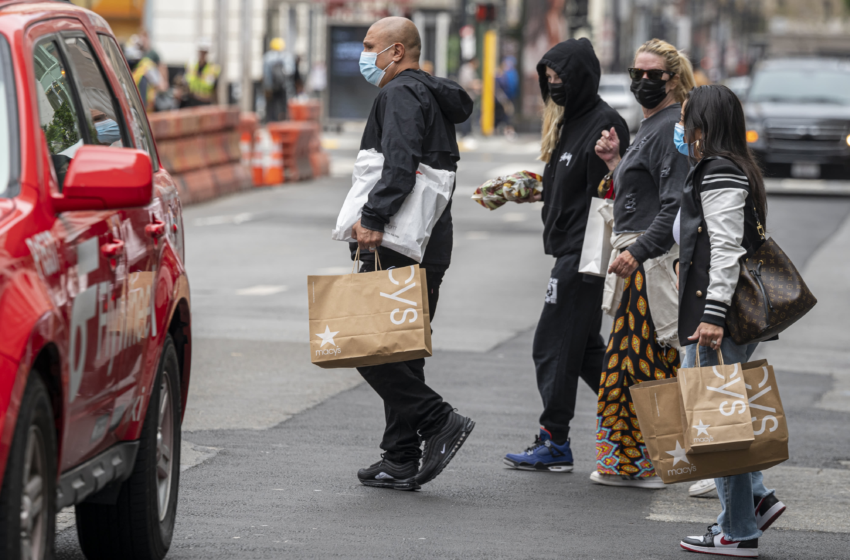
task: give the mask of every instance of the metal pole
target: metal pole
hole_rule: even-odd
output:
[[[227,0],[217,0],[216,20],[217,24],[216,43],[216,62],[220,68],[220,74],[217,87],[217,102],[221,105],[227,105],[229,101],[227,61],[228,23],[228,4]]]
[[[241,7],[242,25],[240,41],[241,67],[241,97],[240,102],[241,110],[245,112],[250,112],[253,107],[253,86],[251,74],[251,61],[252,57],[251,46],[253,16],[252,9],[252,0],[241,0]]]
[[[196,0],[195,39],[196,45],[203,36],[204,26],[204,0]]]

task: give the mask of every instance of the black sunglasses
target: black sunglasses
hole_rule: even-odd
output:
[[[636,82],[642,79],[643,75],[646,74],[650,80],[658,80],[662,79],[664,74],[669,74],[671,79],[676,74],[668,71],[656,69],[646,70],[638,68],[629,68],[628,71],[631,80]]]

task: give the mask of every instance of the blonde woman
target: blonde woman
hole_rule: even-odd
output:
[[[601,380],[598,385],[597,470],[590,476],[593,482],[606,485],[660,489],[664,485],[656,475],[642,437],[628,388],[637,383],[676,376],[679,364],[677,332],[678,302],[673,265],[678,252],[671,229],[679,209],[683,186],[689,171],[688,158],[680,153],[673,142],[675,125],[680,121],[681,103],[695,84],[690,62],[669,43],[653,38],[638,49],[633,68],[628,69],[632,80],[631,90],[643,108],[644,118],[632,144],[620,159],[620,139],[616,130],[603,132],[597,143],[596,152],[612,171],[615,195],[613,243],[616,257],[610,265],[603,308],[613,315],[614,323],[603,363]]]
[[[542,146],[540,159],[546,162],[543,178],[544,251],[556,259],[533,344],[533,354],[539,390],[543,403],[539,434],[529,448],[519,453],[506,455],[504,461],[511,468],[565,473],[573,470],[573,460],[569,438],[570,423],[573,418],[579,379],[583,379],[595,393],[598,387],[599,372],[605,350],[604,341],[600,334],[603,279],[579,274],[578,268],[590,203],[608,169],[594,152],[595,141],[603,130],[616,130],[625,140],[618,149],[625,150],[628,140],[628,129],[624,120],[597,95],[601,67],[588,39],[571,39],[555,46],[542,59],[537,67],[542,95],[545,103]]]

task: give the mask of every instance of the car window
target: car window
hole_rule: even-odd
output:
[[[47,41],[37,45],[34,50],[34,64],[40,123],[44,133],[61,189],[68,165],[83,141],[79,126],[75,93],[70,84],[70,76],[60,54],[58,44],[54,41]]]
[[[96,59],[96,54],[86,39],[82,37],[65,38],[65,45],[73,72],[79,85],[84,117],[92,144],[123,148],[126,135],[118,107],[100,69]]]
[[[114,39],[105,35],[99,35],[100,42],[107,55],[106,60],[118,78],[123,90],[124,95],[130,104],[131,121],[130,126],[135,144],[137,148],[147,151],[151,157],[152,163],[156,168],[156,157],[153,140],[149,130],[143,106],[134,82],[118,46]]]
[[[623,95],[628,92],[623,84],[613,83],[601,83],[598,89],[598,93],[601,95],[612,94],[619,95]]]
[[[755,103],[763,102],[786,103],[808,103],[828,105],[850,105],[850,72],[834,70],[780,68],[764,70],[756,74],[748,94],[748,100]]]
[[[14,196],[10,182],[13,178],[13,166],[15,162],[17,141],[17,132],[14,119],[15,109],[13,76],[8,65],[10,61],[8,46],[4,38],[0,38],[0,197]]]

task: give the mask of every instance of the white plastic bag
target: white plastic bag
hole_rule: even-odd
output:
[[[613,219],[613,201],[594,197],[591,201],[585,233],[579,267],[580,273],[603,277],[607,275],[610,257],[613,249],[611,242]]]
[[[407,196],[399,210],[385,227],[382,245],[419,262],[421,261],[434,226],[450,201],[456,173],[450,171],[434,169],[421,163],[416,174],[416,182],[413,191]],[[332,234],[334,240],[351,242],[355,240],[352,234],[352,227],[360,219],[363,206],[367,203],[370,192],[381,178],[384,161],[384,155],[373,150],[360,150],[356,159],[352,180],[352,186],[344,202]]]

